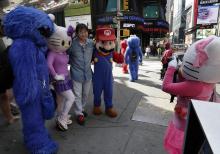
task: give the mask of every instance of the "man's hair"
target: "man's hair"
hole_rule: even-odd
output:
[[[76,30],[76,34],[78,34],[80,30],[85,29],[87,31],[88,31],[88,27],[84,24],[83,23],[79,23],[78,25],[77,23]]]

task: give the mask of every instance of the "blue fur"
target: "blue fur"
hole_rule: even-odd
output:
[[[14,94],[17,102],[21,111],[22,117],[23,129],[24,141],[26,146],[30,153],[37,154],[52,154],[57,152],[58,148],[57,144],[51,139],[44,125],[45,119],[52,118],[55,109],[53,99],[49,89],[49,80],[47,64],[45,58],[45,54],[47,49],[46,44],[46,39],[42,36],[38,30],[41,27],[47,27],[52,33],[54,28],[53,23],[48,16],[48,15],[43,12],[33,8],[23,7],[18,7],[6,15],[3,22],[5,34],[9,37],[13,39],[13,43],[9,51],[9,58],[12,66],[14,77],[15,77],[13,85]]]
[[[139,62],[142,62],[142,52],[140,46],[140,39],[138,37],[134,35],[135,36],[131,36],[127,39],[128,47],[126,48],[125,57],[125,63],[128,64],[129,64],[130,80],[130,81],[135,82],[133,81],[138,80],[138,68]],[[135,62],[131,62],[131,52],[134,51],[135,51],[137,55],[137,58]]]

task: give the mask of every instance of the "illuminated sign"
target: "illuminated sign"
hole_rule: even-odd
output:
[[[124,22],[123,27],[127,28],[128,27],[135,27],[135,24],[129,23],[125,23]]]
[[[197,24],[210,24],[217,23],[218,15],[219,6],[214,5],[212,6],[199,6],[198,11]]]
[[[200,0],[199,3],[201,5],[209,4],[218,3],[220,2],[220,0]]]
[[[128,10],[129,8],[128,0],[123,0],[123,8],[124,10]]]
[[[123,29],[123,36],[130,36],[130,30],[128,29]]]
[[[138,16],[132,15],[128,16],[130,15],[123,15],[125,16],[121,16],[121,17],[117,19],[124,20],[131,22],[138,22],[142,24],[144,23],[144,19],[143,18]],[[111,16],[104,16],[97,18],[97,22],[98,24],[113,23],[113,18],[115,17]]]
[[[207,38],[209,36],[217,34],[216,33],[216,29],[212,28],[214,29],[197,29],[196,34],[196,38],[198,39]]]

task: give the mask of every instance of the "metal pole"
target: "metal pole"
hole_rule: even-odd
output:
[[[120,0],[117,0],[117,16],[119,16],[118,20],[117,21],[117,52],[120,52],[120,15],[121,17],[120,8]]]

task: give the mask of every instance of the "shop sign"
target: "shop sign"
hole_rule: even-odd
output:
[[[144,24],[145,27],[160,27],[169,28],[169,24],[167,22],[160,20],[158,21],[145,21]]]
[[[200,5],[198,9],[197,24],[212,24],[217,23],[218,16],[219,6],[214,5],[210,6],[202,6]]]
[[[125,28],[131,27],[135,27],[135,24],[129,23],[124,23],[123,26]]]
[[[103,23],[109,23],[113,22],[113,17],[111,16],[104,16],[102,17],[101,17],[97,19],[97,23],[100,23],[98,24]]]
[[[144,23],[144,19],[142,17],[131,15],[132,16],[126,15],[122,16],[119,17],[118,15],[116,18],[116,20],[125,20],[131,22],[137,23],[138,22],[143,24]],[[99,24],[110,23],[116,22],[113,20],[115,18],[112,16],[101,16],[103,17],[99,17],[97,20],[98,25]]]
[[[212,29],[197,29],[196,34],[196,38],[199,39],[206,38],[211,35],[215,35],[216,31],[216,29],[214,28]]]
[[[134,15],[130,16],[126,15],[122,18],[125,20],[131,21],[132,23],[132,21],[135,22],[139,22],[144,23],[144,19],[142,17],[136,16],[132,16]]]
[[[199,4],[202,5],[210,4],[219,3],[220,1],[220,0],[199,0]]]
[[[157,21],[156,24],[158,27],[169,27],[169,24],[167,22],[161,21]]]

